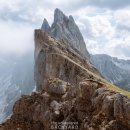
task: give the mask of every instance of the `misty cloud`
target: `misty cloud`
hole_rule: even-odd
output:
[[[116,46],[116,52],[119,54],[124,54],[125,57],[129,57],[130,59],[130,45],[122,46],[124,45],[118,45],[120,46]]]
[[[0,21],[0,36],[1,34],[0,39],[0,53],[10,54],[14,53],[15,54],[20,54],[20,55],[34,50],[33,32],[33,27],[30,26],[25,24],[24,25],[20,24],[10,21]]]
[[[91,5],[89,6],[94,6],[102,8],[107,8],[112,9],[116,10],[114,9],[119,9],[130,6],[130,0],[86,0],[86,4]],[[85,0],[84,3],[82,4],[85,4]]]
[[[81,29],[82,32],[85,38],[86,44],[89,51],[93,54],[106,54],[120,58],[129,58],[130,60],[130,40],[129,35],[130,37],[129,22],[129,15],[125,16],[122,14],[129,14],[127,10],[110,11],[102,13],[98,13],[98,10],[96,10],[97,14],[92,16],[86,15],[82,15],[78,17],[77,23]],[[126,22],[123,22],[124,21]]]
[[[83,34],[87,46],[89,51],[94,54],[99,53],[103,53],[108,54],[113,56],[129,58],[130,54],[130,40],[129,35],[130,37],[130,0],[76,0],[78,1],[72,0],[71,1],[65,0],[41,0],[37,1],[33,0],[26,0],[26,2],[22,0],[0,0],[0,35],[3,37],[0,37],[0,51],[7,52],[12,52],[23,53],[33,49],[33,32],[35,28],[40,28],[41,25],[44,18],[48,18],[47,19],[51,25],[53,18],[53,13],[55,8],[60,8],[67,15],[73,15],[76,22],[80,28],[80,29]]]

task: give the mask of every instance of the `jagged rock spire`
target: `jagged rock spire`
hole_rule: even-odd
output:
[[[86,47],[83,37],[81,33],[72,16],[67,17],[60,9],[56,8],[54,14],[54,21],[51,27],[51,29],[46,19],[45,18],[41,29],[47,32],[48,32],[48,33],[51,37],[55,38],[60,41],[61,41],[68,46],[75,49],[81,54],[85,58],[89,59],[89,54],[86,48]]]
[[[54,23],[60,22],[64,22],[65,19],[68,19],[66,15],[65,17],[65,15],[62,11],[57,8],[56,8],[54,12]]]
[[[50,26],[47,20],[44,18],[43,23],[41,29],[42,30],[48,33],[50,30]]]
[[[55,38],[62,41],[66,44],[79,51],[85,58],[89,59],[89,54],[86,48],[86,47],[83,37],[81,33],[72,16],[67,17],[63,12],[58,9],[55,9],[54,17],[54,21],[51,28],[50,35]]]

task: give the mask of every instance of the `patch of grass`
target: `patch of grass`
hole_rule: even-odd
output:
[[[85,73],[89,73],[87,74],[91,75],[102,83],[106,85],[106,89],[121,93],[121,94],[130,98],[130,92],[127,91],[123,89],[119,88],[119,87],[112,84],[107,81],[99,76],[93,73],[82,66],[72,60],[66,56],[63,57],[67,59],[68,59],[68,60],[76,65],[85,71],[87,72]]]
[[[108,89],[113,91],[121,93],[121,94],[126,96],[130,98],[130,92],[120,88],[117,86],[113,85],[109,83],[108,85]]]
[[[118,92],[125,96],[129,97],[130,99],[130,92],[127,91],[118,87],[119,86],[116,86],[110,83],[109,82],[98,75],[83,67],[83,66],[71,59],[67,56],[61,54],[55,53],[49,53],[51,54],[55,54],[60,56],[66,59],[70,62],[77,66],[84,71],[86,72],[84,73],[88,73],[87,74],[94,77],[94,79],[95,79],[99,82],[105,85],[103,86],[106,86],[106,89],[116,92]]]

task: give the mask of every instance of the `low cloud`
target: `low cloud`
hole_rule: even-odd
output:
[[[34,49],[33,42],[33,30],[40,27],[45,16],[48,20],[51,25],[53,18],[53,13],[55,8],[60,8],[65,14],[69,15],[73,15],[76,22],[80,28],[80,29],[83,34],[88,49],[91,53],[95,54],[99,53],[103,53],[118,57],[122,57],[129,58],[130,56],[130,52],[127,50],[130,50],[130,38],[129,40],[130,32],[130,15],[129,11],[130,7],[130,0],[76,0],[78,1],[72,0],[71,1],[65,0],[41,0],[37,1],[33,0],[26,0],[26,2],[22,0],[0,0],[0,35],[3,37],[0,37],[0,52],[12,52],[23,53]]]
[[[1,34],[0,41],[0,53],[9,54],[20,54],[20,55],[30,51],[33,51],[34,50],[33,33],[33,29],[34,31],[33,27],[32,27],[27,24],[28,25],[24,24],[25,25],[20,24],[10,21],[0,21],[0,36]]]
[[[97,14],[95,15],[82,15],[78,17],[77,22],[84,36],[88,50],[93,54],[106,54],[120,58],[130,59],[130,40],[129,35],[130,37],[129,23],[129,19],[130,17],[128,17],[129,15],[127,8],[126,10],[110,11],[106,11],[102,13],[100,10],[96,10]],[[122,15],[124,14],[127,14],[127,16]],[[76,13],[75,14],[76,16]]]
[[[102,8],[108,8],[114,10],[119,9],[130,6],[130,0],[86,0],[86,3],[91,6],[94,6]],[[84,3],[85,5],[85,0]]]

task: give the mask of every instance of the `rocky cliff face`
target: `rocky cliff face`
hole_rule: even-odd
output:
[[[54,78],[56,77],[77,86],[80,81],[85,78],[93,77],[91,73],[95,73],[96,74],[100,75],[100,73],[96,70],[94,66],[89,63],[89,61],[87,61],[76,51],[78,50],[73,50],[72,48],[68,48],[66,45],[52,38],[45,32],[41,30],[36,30],[35,33],[35,75],[35,79],[37,86],[38,90],[43,89],[46,85],[47,80],[45,79]],[[89,74],[85,73],[88,72],[91,74]]]
[[[16,102],[13,108],[13,116],[0,126],[0,130],[9,130],[13,129],[26,130],[68,130],[66,129],[75,130],[130,130],[130,99],[122,94],[118,92],[112,90],[111,86],[108,82],[104,80],[98,71],[85,59],[82,56],[78,51],[70,47],[62,42],[55,39],[48,35],[48,32],[41,30],[35,30],[35,79],[38,87],[38,91],[33,93],[29,96],[22,96],[21,99]]]
[[[50,36],[58,40],[59,41],[64,42],[64,44],[65,44],[69,47],[71,47],[75,49],[80,53],[81,53],[83,57],[89,59],[90,56],[86,48],[86,47],[83,37],[81,33],[72,16],[67,17],[63,12],[58,9],[56,9],[54,15],[54,21],[51,27],[49,25],[47,21],[48,20],[44,20],[44,21],[41,28],[43,31],[48,32]]]
[[[130,91],[130,79],[129,81],[130,77],[130,61],[128,60],[122,60],[112,57],[111,57],[107,55],[99,54],[97,55],[91,55],[91,59],[90,57],[91,62],[95,65],[101,74],[109,81],[114,84],[119,86],[123,89],[125,89],[129,91]]]

